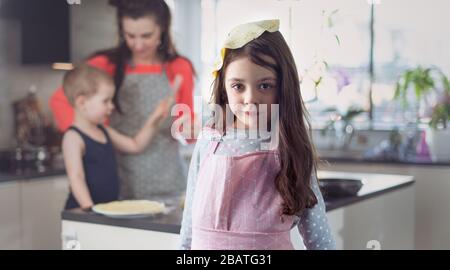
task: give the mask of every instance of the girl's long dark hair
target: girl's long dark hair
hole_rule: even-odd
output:
[[[189,62],[193,71],[195,72],[192,63],[185,57],[179,55],[175,47],[170,34],[171,18],[170,9],[164,0],[109,0],[109,4],[115,6],[117,9],[117,20],[119,35],[119,43],[117,47],[110,49],[99,51],[90,56],[91,57],[102,55],[106,56],[115,67],[114,80],[116,90],[114,98],[114,103],[118,111],[122,112],[118,101],[119,99],[119,91],[124,80],[126,64],[127,64],[131,57],[131,52],[125,41],[122,24],[122,18],[127,17],[137,19],[149,16],[155,19],[157,24],[161,29],[161,43],[158,49],[158,55],[163,63],[167,63],[179,57],[183,58]]]
[[[294,59],[288,45],[279,31],[273,33],[265,32],[261,36],[238,49],[227,49],[223,65],[213,84],[212,102],[221,106],[224,112],[228,103],[225,87],[225,72],[229,64],[238,58],[247,57],[256,64],[272,70],[276,74],[279,105],[279,143],[278,148],[281,164],[281,169],[275,180],[276,187],[284,201],[282,213],[288,215],[294,215],[307,208],[311,208],[317,203],[317,199],[311,187],[311,178],[315,172],[317,163],[316,152],[312,142],[307,113],[301,96],[299,79]],[[273,59],[276,64],[266,61],[267,57]]]

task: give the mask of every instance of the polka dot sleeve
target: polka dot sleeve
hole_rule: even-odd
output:
[[[181,240],[179,248],[183,250],[191,250],[192,230],[192,206],[193,198],[195,191],[196,181],[200,163],[204,152],[210,139],[198,137],[196,143],[191,160],[188,175],[186,193],[183,215],[180,233],[180,238]]]
[[[313,208],[307,209],[300,214],[298,226],[299,231],[303,238],[304,243],[307,249],[316,250],[327,250],[336,249],[336,244],[330,227],[327,220],[325,204],[321,193],[315,176],[313,176],[311,180],[312,188],[317,198],[318,202]]]

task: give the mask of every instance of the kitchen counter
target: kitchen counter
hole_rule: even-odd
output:
[[[164,232],[177,234],[180,232],[183,209],[179,205],[182,196],[175,196],[164,201],[166,205],[172,210],[165,214],[160,214],[153,217],[140,218],[128,219],[112,218],[98,214],[92,211],[86,211],[79,208],[70,210],[66,210],[62,212],[62,219],[66,220],[96,224],[115,226],[129,228]],[[152,198],[152,200],[157,200],[159,199]]]
[[[163,214],[153,217],[133,219],[122,219],[112,218],[97,214],[91,211],[84,211],[80,209],[67,210],[62,212],[62,219],[66,221],[71,221],[95,224],[129,228],[154,231],[167,233],[178,234],[180,230],[182,217],[182,210],[180,206],[181,196],[174,195],[168,196],[160,200],[165,202],[172,210],[167,214]],[[333,177],[346,178],[356,178],[363,179],[364,185],[356,196],[345,197],[326,201],[326,208],[327,212],[355,204],[362,201],[389,193],[395,190],[401,189],[414,184],[414,179],[412,176],[379,174],[372,174],[352,173],[325,171],[318,171],[319,178]],[[157,200],[159,198],[151,198]]]
[[[44,166],[40,167],[36,166],[20,168],[13,168],[5,170],[6,169],[0,170],[0,183],[4,182],[20,180],[34,180],[45,179],[46,177],[53,176],[65,175],[65,170],[63,166],[54,166]]]
[[[55,154],[51,160],[48,160],[39,162],[32,159],[17,161],[12,157],[12,150],[0,150],[0,183],[5,182],[20,180],[36,180],[45,179],[51,176],[62,176],[66,174],[64,164],[61,153]]]
[[[327,200],[325,202],[327,211],[330,211],[366,200],[403,188],[414,184],[414,177],[406,175],[398,175],[363,173],[336,172],[332,171],[319,171],[318,174],[319,178],[339,178],[362,179],[364,184],[357,194],[356,196],[351,196]]]

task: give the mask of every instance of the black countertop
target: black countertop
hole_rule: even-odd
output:
[[[124,219],[112,218],[95,213],[91,211],[84,211],[80,209],[67,210],[62,212],[62,219],[64,220],[114,226],[129,228],[139,229],[178,234],[180,230],[183,211],[180,206],[182,196],[178,195],[156,198],[150,198],[164,202],[173,209],[169,213],[151,217],[131,219]],[[356,196],[345,197],[331,200],[326,200],[326,210],[330,211],[334,210],[396,190],[413,184],[415,179],[411,176],[378,174],[371,174],[351,173],[324,171],[318,171],[319,178],[335,177],[344,178],[356,178],[363,179],[364,185]]]
[[[126,219],[118,218],[113,218],[96,213],[92,211],[88,211],[77,208],[78,209],[64,210],[62,213],[62,219],[65,220],[82,222],[105,225],[147,230],[171,233],[179,233],[181,225],[183,210],[181,207],[182,198],[184,198],[184,194],[174,194],[176,195],[156,196],[148,199],[164,202],[168,209],[171,209],[165,214],[161,214],[151,217]]]
[[[65,175],[64,163],[60,152],[52,155],[52,158],[49,158],[44,161],[39,161],[37,160],[34,152],[21,152],[21,160],[16,160],[14,154],[14,150],[0,150],[0,183],[4,182],[22,180],[39,180],[51,176],[56,176]]]
[[[0,170],[0,183],[5,182],[21,180],[35,180],[46,179],[44,177],[65,175],[65,170],[64,166],[58,166],[30,166],[19,168],[13,168],[6,170]]]
[[[329,199],[325,201],[327,211],[331,211],[346,206],[365,200],[402,188],[412,185],[415,181],[413,176],[405,175],[380,174],[366,173],[358,173],[327,171],[318,171],[318,178],[333,178],[356,179],[362,179],[364,184],[357,194],[356,196],[351,196],[334,199]]]

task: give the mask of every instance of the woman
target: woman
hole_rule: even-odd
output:
[[[194,72],[191,62],[177,53],[170,35],[171,16],[169,8],[164,0],[109,0],[110,4],[116,7],[120,40],[118,47],[96,53],[87,62],[91,65],[106,71],[113,76],[116,88],[114,100],[117,109],[110,118],[110,125],[125,134],[131,136],[135,134],[148,116],[152,112],[159,101],[169,94],[170,84],[177,74],[181,75],[182,81],[180,88],[176,95],[176,103],[186,104],[191,110],[191,117],[193,117],[193,76]],[[168,119],[162,124],[160,132],[155,136],[154,140],[142,154],[131,156],[119,154],[118,158],[119,172],[121,183],[121,199],[147,199],[154,195],[160,195],[184,190],[186,184],[183,163],[179,154],[177,141],[171,136],[171,126],[172,120]],[[59,128],[63,131],[69,127],[73,120],[73,110],[60,87],[50,99],[50,106],[54,114]]]

